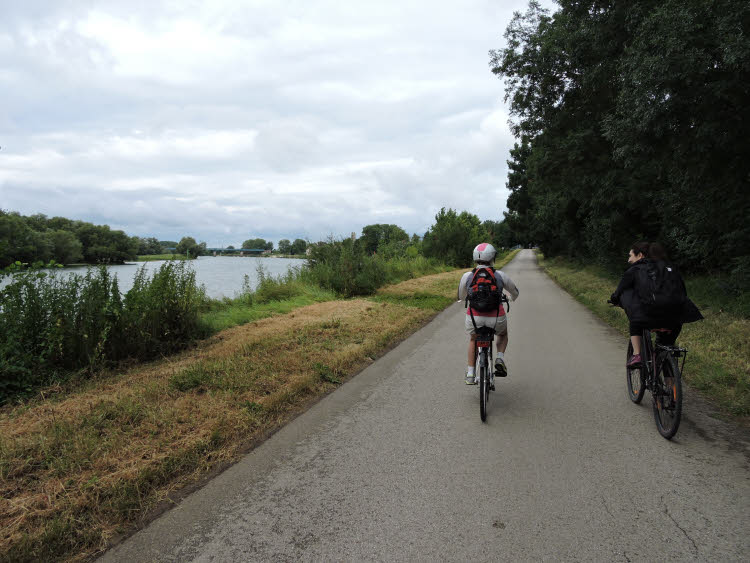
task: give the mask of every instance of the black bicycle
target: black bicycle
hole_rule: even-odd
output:
[[[495,336],[495,329],[488,327],[477,327],[476,332],[475,347],[476,367],[479,378],[480,404],[480,418],[485,423],[487,415],[487,405],[490,391],[495,391],[494,379],[492,342]],[[501,305],[506,302],[508,312],[510,309],[510,303],[507,297],[503,294],[501,297]]]
[[[676,433],[680,425],[682,406],[682,392],[681,375],[687,355],[687,350],[681,347],[661,345],[652,341],[652,332],[671,332],[667,329],[652,329],[643,331],[641,356],[643,360],[640,366],[626,367],[628,396],[632,402],[639,404],[643,398],[646,389],[650,390],[652,397],[654,418],[659,432],[665,439],[671,439]],[[632,343],[629,342],[626,361],[633,355]],[[682,366],[678,363],[682,357]]]

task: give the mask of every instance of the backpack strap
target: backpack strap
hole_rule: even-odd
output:
[[[472,323],[474,327],[475,333],[478,332],[478,328],[475,321],[472,309],[470,308],[469,307],[469,312]]]

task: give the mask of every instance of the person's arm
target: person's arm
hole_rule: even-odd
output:
[[[520,292],[518,288],[511,278],[506,274],[500,270],[496,270],[496,274],[499,274],[503,282],[503,288],[511,297],[514,302],[518,297]]]
[[[466,272],[462,277],[459,283],[458,289],[457,293],[459,301],[465,301],[468,294],[468,290],[467,286],[468,278],[471,274],[471,272]]]
[[[629,288],[634,286],[635,280],[635,269],[631,267],[624,273],[615,291],[610,297],[610,300],[613,304],[618,305],[620,300],[620,297],[625,290]]]

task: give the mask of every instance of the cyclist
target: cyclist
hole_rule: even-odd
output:
[[[644,329],[661,328],[669,329],[670,333],[657,333],[657,343],[665,345],[673,345],[682,328],[682,324],[701,320],[703,317],[693,302],[686,298],[683,304],[675,310],[665,311],[647,311],[640,299],[637,289],[638,269],[648,267],[650,263],[657,262],[667,263],[668,259],[665,251],[661,244],[642,241],[632,245],[629,251],[628,260],[629,265],[615,291],[610,297],[610,302],[623,308],[629,318],[629,331],[634,354],[628,359],[626,366],[630,368],[639,366],[643,360],[641,354],[641,335]],[[684,282],[680,276],[681,291],[686,295]]]
[[[465,378],[466,385],[472,385],[478,383],[475,372],[476,354],[475,342],[476,336],[475,327],[490,327],[495,330],[497,337],[497,355],[495,359],[495,375],[499,377],[505,377],[507,373],[504,356],[508,343],[508,331],[506,315],[501,301],[498,309],[488,312],[480,312],[468,307],[465,320],[465,329],[470,337],[468,345],[468,363]],[[519,291],[516,285],[504,272],[494,269],[494,261],[497,253],[494,247],[488,243],[481,243],[473,249],[473,259],[476,265],[475,269],[464,274],[461,279],[458,289],[458,298],[462,301],[466,300],[474,272],[480,268],[486,268],[491,271],[494,276],[502,281],[503,290],[509,294],[514,302],[518,298]]]

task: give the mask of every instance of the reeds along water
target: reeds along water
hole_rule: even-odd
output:
[[[144,360],[179,350],[188,343],[205,335],[206,329],[200,322],[201,311],[208,308],[222,307],[224,303],[207,299],[203,288],[197,284],[195,273],[190,264],[182,260],[163,263],[153,275],[142,266],[135,274],[132,288],[122,295],[116,278],[105,266],[89,268],[84,275],[60,275],[39,270],[30,270],[15,273],[11,282],[0,290],[0,404],[13,396],[67,377],[72,373],[91,375],[99,368],[126,358]],[[425,258],[407,247],[386,249],[379,254],[367,255],[359,244],[348,239],[316,245],[307,264],[278,277],[271,276],[259,265],[257,286],[253,291],[247,279],[242,292],[235,300],[249,306],[294,298],[312,287],[332,291],[343,297],[372,294],[383,285],[446,270],[445,266],[435,259]]]
[[[11,282],[0,291],[0,403],[14,395],[54,381],[76,371],[91,373],[96,368],[124,358],[146,359],[176,350],[199,335],[198,314],[205,297],[201,287],[196,284],[194,272],[183,262],[167,262],[149,278],[142,267],[136,274],[133,287],[122,297],[116,279],[103,267],[89,268],[85,274],[61,276],[36,270],[15,273]]]

